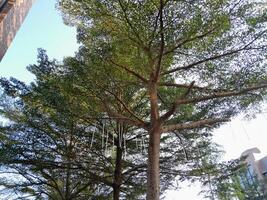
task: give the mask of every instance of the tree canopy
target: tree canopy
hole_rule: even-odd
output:
[[[206,176],[198,167],[207,168],[207,161],[217,149],[212,147],[211,130],[228,121],[242,111],[249,109],[261,102],[266,92],[267,83],[266,76],[266,52],[267,34],[265,9],[260,9],[258,2],[242,0],[237,1],[229,0],[178,1],[174,0],[117,0],[113,1],[101,0],[59,0],[58,5],[62,12],[66,22],[77,27],[77,38],[81,46],[75,57],[66,58],[60,65],[55,61],[50,61],[43,52],[40,53],[41,65],[28,67],[36,75],[36,83],[28,87],[16,80],[9,82],[3,79],[1,83],[6,95],[13,96],[13,101],[22,98],[22,102],[18,100],[18,107],[26,111],[25,120],[31,119],[30,112],[37,120],[39,108],[44,114],[39,121],[44,122],[49,115],[45,128],[52,126],[53,131],[65,133],[73,129],[73,122],[75,122],[75,133],[82,144],[93,136],[84,129],[91,124],[98,132],[97,136],[100,143],[104,122],[109,121],[109,126],[116,126],[112,134],[106,134],[106,141],[112,143],[113,136],[125,151],[124,138],[129,147],[124,169],[130,171],[137,166],[141,167],[139,176],[135,174],[127,175],[141,178],[130,182],[139,184],[127,186],[127,190],[138,186],[143,196],[142,181],[147,183],[146,195],[148,200],[158,200],[165,189],[169,187],[176,176]],[[148,152],[141,155],[133,148],[134,138],[141,139],[143,148]],[[4,112],[9,119],[23,125],[14,114],[14,106],[10,112]],[[99,159],[94,160],[90,150],[88,162],[98,166]],[[125,137],[119,134],[122,126],[125,131]],[[110,159],[106,158],[103,165],[109,166]],[[141,160],[136,160],[135,153]],[[52,82],[53,88],[48,89]],[[17,113],[20,118],[21,110]],[[30,131],[34,127],[30,124]],[[91,165],[87,168],[91,171]],[[36,90],[38,95],[34,96]]]
[[[210,0],[206,1],[176,1],[172,0],[138,1],[133,0],[99,1],[61,0],[58,5],[63,12],[67,23],[77,26],[78,38],[82,45],[78,58],[79,62],[89,65],[95,71],[94,82],[101,84],[104,77],[111,79],[114,84],[102,85],[95,90],[100,97],[98,103],[103,106],[103,110],[111,117],[121,118],[120,121],[145,129],[149,135],[147,199],[159,199],[159,175],[160,139],[163,134],[184,130],[213,128],[222,123],[227,121],[241,111],[262,100],[266,86],[266,11],[259,8],[260,4],[255,1]],[[125,104],[123,95],[119,97],[115,94],[113,99],[123,106],[125,114],[116,111],[113,104],[105,98],[110,90],[114,90],[127,83],[127,88],[140,88],[135,91],[135,95],[145,93],[148,104],[148,108],[144,115],[136,114],[133,104]],[[116,88],[112,87],[116,83]]]

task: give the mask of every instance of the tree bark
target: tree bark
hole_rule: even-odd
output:
[[[152,73],[150,79],[152,80],[149,85],[148,87],[148,91],[150,99],[151,112],[150,121],[149,139],[148,154],[148,159],[147,180],[147,194],[146,199],[149,200],[159,200],[160,192],[160,181],[159,166],[160,148],[161,126],[160,118],[159,115],[158,98],[157,91],[157,87],[154,76]]]
[[[160,194],[160,170],[159,166],[160,148],[160,141],[161,133],[160,126],[156,128],[152,129],[149,134],[149,138],[148,155],[148,165],[147,178],[148,176],[147,183],[147,195],[146,199],[149,200],[159,200]]]
[[[119,200],[120,196],[120,191],[122,180],[122,156],[123,150],[117,143],[116,155],[116,159],[114,175],[113,188],[113,200]]]

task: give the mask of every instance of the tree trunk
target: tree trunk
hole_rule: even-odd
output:
[[[113,200],[119,200],[120,196],[120,190],[122,179],[122,156],[123,150],[120,146],[119,148],[119,144],[117,145],[116,154],[116,159],[114,175],[113,188]]]
[[[147,195],[146,199],[149,200],[159,200],[160,192],[160,181],[159,166],[160,146],[161,128],[161,124],[159,115],[158,98],[157,89],[157,85],[155,81],[154,74],[152,73],[150,78],[151,82],[148,86],[148,92],[150,99],[150,103],[151,109],[149,137],[148,156],[147,182]]]
[[[148,169],[147,174],[148,172],[147,187],[147,200],[159,200],[160,192],[160,174],[159,167],[160,147],[160,140],[161,134],[160,127],[156,127],[158,128],[153,128],[149,134],[149,138],[148,157]]]

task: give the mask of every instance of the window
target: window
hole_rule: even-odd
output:
[[[252,166],[250,165],[248,165],[247,168],[244,169],[239,172],[239,178],[241,186],[243,189],[247,189],[254,185],[256,183],[257,179],[256,180],[256,175]]]
[[[249,183],[250,184],[254,184],[255,173],[251,165],[248,165],[247,172],[246,173],[246,177]]]

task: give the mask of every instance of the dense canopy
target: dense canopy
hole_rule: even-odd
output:
[[[58,7],[62,12],[66,23],[77,27],[77,38],[81,45],[75,57],[66,57],[62,63],[49,60],[42,50],[39,55],[39,64],[30,66],[29,70],[36,76],[36,81],[28,87],[16,80],[7,81],[3,78],[1,82],[4,94],[13,100],[3,102],[2,111],[11,122],[11,127],[3,127],[3,136],[12,141],[12,135],[19,134],[12,129],[18,125],[23,136],[31,131],[30,137],[34,137],[43,132],[50,137],[56,132],[57,139],[66,138],[65,133],[75,133],[77,144],[87,142],[80,155],[76,154],[81,150],[74,145],[72,150],[76,157],[70,157],[76,162],[87,163],[86,173],[89,171],[102,178],[96,183],[88,179],[91,189],[100,184],[106,185],[104,195],[110,195],[109,190],[113,187],[113,199],[126,198],[131,194],[133,199],[144,198],[146,192],[146,200],[158,200],[165,189],[169,188],[177,176],[181,178],[198,177],[203,180],[212,176],[219,176],[218,168],[225,169],[222,165],[218,166],[215,159],[218,148],[211,143],[212,130],[221,124],[229,121],[240,112],[253,109],[263,100],[267,86],[266,71],[267,29],[266,25],[267,13],[259,1],[233,0],[96,0],[58,0]],[[40,123],[36,134],[34,124],[36,120],[45,126],[53,129],[43,130]],[[104,168],[95,169],[93,165],[100,166],[99,162],[104,155]],[[92,192],[84,198],[93,199],[93,195],[98,195],[103,191]],[[103,151],[104,146],[115,148],[115,153]],[[45,143],[50,148],[56,150],[61,147]],[[93,140],[93,132],[95,132],[96,144],[88,146]],[[104,174],[113,174],[109,179],[102,179]],[[79,179],[80,169],[73,174]],[[20,117],[27,122],[26,129],[21,129],[25,122]],[[60,161],[64,161],[65,155],[60,154]],[[141,141],[136,149],[135,141]],[[72,198],[67,192],[65,199]],[[64,146],[69,147],[68,138]],[[145,193],[142,183],[147,185]],[[88,182],[81,179],[79,184]],[[23,146],[28,141],[21,141]],[[28,149],[30,153],[35,147]],[[27,123],[32,118],[33,122]]]

